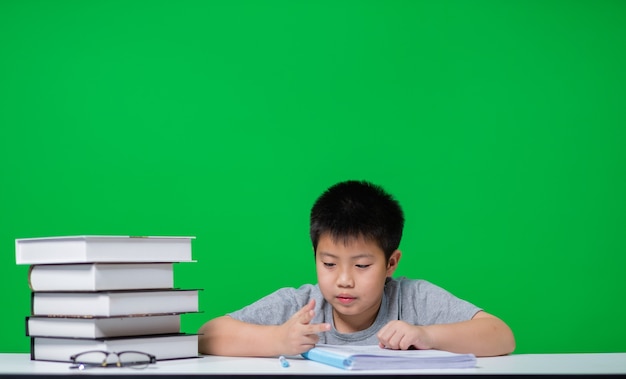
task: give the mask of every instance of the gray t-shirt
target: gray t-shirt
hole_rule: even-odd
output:
[[[347,344],[358,345],[367,345],[378,344],[376,333],[389,322],[395,320],[401,320],[413,325],[422,325],[443,324],[463,321],[471,319],[481,309],[468,302],[458,298],[447,291],[433,284],[423,280],[413,280],[401,277],[396,279],[388,277],[385,286],[381,306],[374,323],[367,329],[353,333],[339,333],[334,327],[332,311],[332,306],[324,300],[318,285],[307,284],[297,288],[282,288],[239,310],[229,314],[232,318],[249,323],[264,325],[279,325],[285,322],[312,299],[316,302],[315,315],[311,323],[331,323],[331,331],[320,333],[320,343],[343,345]]]

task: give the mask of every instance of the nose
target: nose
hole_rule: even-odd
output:
[[[337,283],[338,287],[343,288],[350,288],[354,287],[354,282],[352,274],[350,270],[346,268],[344,268],[344,269],[340,271],[337,279]]]

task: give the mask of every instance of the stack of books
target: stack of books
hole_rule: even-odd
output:
[[[154,355],[159,360],[198,357],[198,335],[181,333],[181,314],[198,312],[198,289],[178,289],[174,287],[174,264],[181,262],[192,262],[191,241],[194,237],[67,236],[60,237],[16,239],[16,264],[30,265],[29,280],[31,291],[31,315],[26,318],[26,334],[31,340],[31,360],[70,362],[70,356],[89,350],[102,350],[114,352],[133,350]]]

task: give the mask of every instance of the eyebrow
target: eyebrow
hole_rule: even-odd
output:
[[[348,257],[353,260],[364,258],[369,258],[374,256],[374,254],[368,253],[363,253],[353,256]],[[322,256],[332,258],[339,258],[339,257],[333,254],[326,252],[319,252],[319,255]]]

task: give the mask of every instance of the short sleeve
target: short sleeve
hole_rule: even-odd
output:
[[[229,316],[240,321],[254,324],[265,325],[280,325],[287,321],[291,316],[308,303],[315,289],[313,285],[305,285],[297,289],[295,288],[282,288],[237,311],[227,314]]]
[[[436,285],[424,280],[412,280],[401,278],[398,282],[401,307],[402,319],[410,318],[414,324],[419,325],[445,324],[470,320],[481,308],[455,296],[446,290]]]

